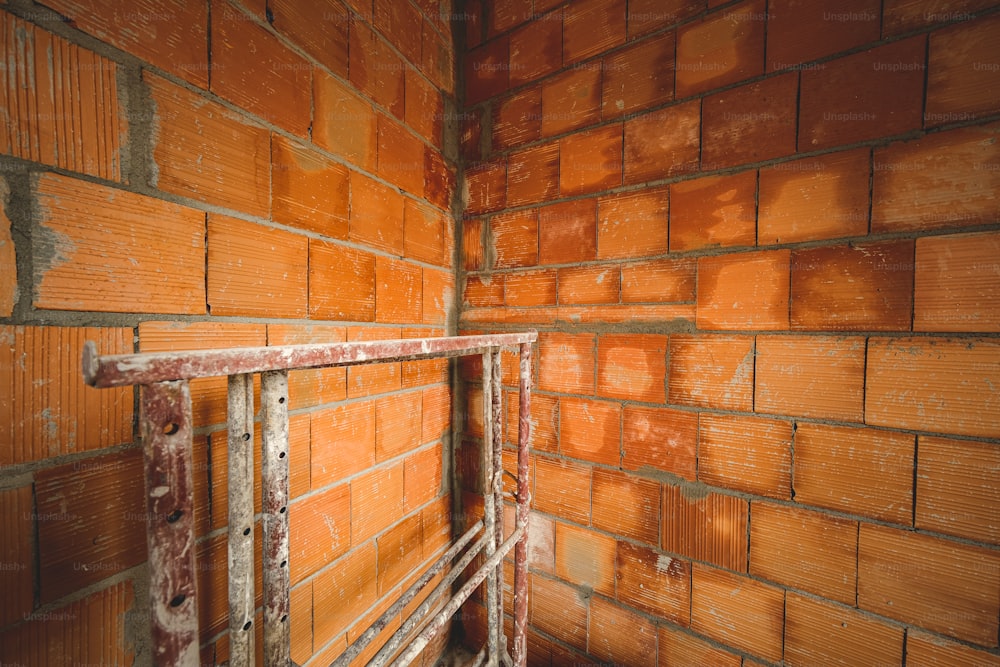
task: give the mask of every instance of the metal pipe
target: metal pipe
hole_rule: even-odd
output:
[[[497,544],[495,537],[496,519],[494,483],[495,473],[493,446],[493,388],[495,380],[494,376],[493,351],[482,354],[483,438],[482,490],[484,501],[484,522],[486,534],[489,538],[485,551],[487,558],[494,554]],[[499,634],[497,626],[501,623],[500,610],[497,605],[496,594],[497,580],[495,571],[492,567],[486,579],[487,631],[487,652],[492,657],[499,652]]]
[[[147,538],[150,575],[149,591],[154,664],[197,667],[200,661],[193,505],[191,394],[187,380],[154,384],[143,388],[141,402],[141,432],[143,440]]]
[[[503,541],[504,521],[503,478],[502,387],[501,349],[497,348],[491,352],[492,374],[491,427],[492,441],[485,443],[487,447],[492,447],[492,484],[491,488],[494,498],[494,545],[499,546]],[[497,627],[496,628],[497,652],[491,655],[495,656],[506,651],[503,629],[503,565],[501,561],[495,568],[492,594],[495,598]]]
[[[264,661],[266,665],[282,667],[290,663],[290,596],[288,520],[289,472],[288,441],[289,426],[288,413],[288,371],[270,371],[261,374],[261,388],[263,449],[262,456],[263,578],[264,592],[263,612],[264,620]]]
[[[527,663],[528,585],[528,534],[527,530],[531,497],[530,473],[531,415],[532,353],[531,343],[525,343],[520,346],[519,355],[519,405],[518,428],[517,480],[515,526],[524,530],[524,535],[518,542],[515,550],[514,597],[513,662],[516,667],[525,667]]]
[[[234,375],[228,378],[227,426],[228,434],[228,579],[230,666],[239,667],[253,665],[255,659],[253,622],[255,606],[254,576],[253,493],[254,476],[253,427],[254,410],[253,399],[253,375]]]

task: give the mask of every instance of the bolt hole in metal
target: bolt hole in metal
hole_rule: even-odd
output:
[[[287,614],[286,614],[281,617],[280,622],[284,623],[285,622],[286,622],[288,617]]]
[[[286,511],[286,507],[282,507],[279,509],[279,513],[281,514],[284,514]]]
[[[244,529],[243,534],[245,536],[249,536],[251,532],[251,529],[248,527]]]
[[[252,626],[252,622],[251,621],[247,621],[242,628],[244,632],[245,631],[249,630]]]
[[[163,426],[162,432],[167,436],[174,435],[179,432],[180,428],[179,424],[175,422],[171,422]]]
[[[285,458],[286,456],[286,452],[280,452],[278,458],[281,459]]]
[[[280,564],[281,569],[282,568],[285,568],[287,565],[287,560],[283,560]]]
[[[248,441],[252,438],[251,437],[250,433],[244,433],[242,436],[243,441]]]
[[[186,596],[183,594],[179,594],[173,597],[170,602],[170,606],[175,608],[180,606],[186,600]]]
[[[174,523],[180,519],[184,513],[182,509],[176,509],[168,515],[167,515],[166,519],[168,523]]]
[[[280,397],[278,400],[279,404],[283,404],[286,402],[286,398],[284,397]]]

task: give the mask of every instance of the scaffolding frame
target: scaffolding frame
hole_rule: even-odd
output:
[[[482,479],[484,516],[466,531],[363,633],[332,664],[349,665],[438,574],[443,579],[399,627],[368,664],[410,665],[476,589],[486,582],[487,638],[473,665],[527,665],[529,467],[532,348],[537,332],[503,334],[100,356],[93,341],[86,342],[83,355],[84,381],[95,388],[140,385],[140,432],[143,445],[153,658],[156,665],[199,666],[199,643],[192,462],[193,428],[189,379],[228,376],[228,577],[230,665],[254,665],[254,515],[253,492],[254,452],[254,374],[261,374],[263,585],[264,661],[269,667],[291,665],[290,648],[288,371],[441,358],[481,355],[484,429]],[[501,350],[511,347],[519,352],[519,396],[515,519],[512,534],[504,541],[504,526]],[[511,652],[507,651],[503,629],[503,558],[514,551],[513,632]],[[467,573],[468,565],[482,553],[483,561],[473,573]],[[453,586],[463,573],[469,574],[456,592]],[[432,609],[443,602],[443,607],[430,617]]]

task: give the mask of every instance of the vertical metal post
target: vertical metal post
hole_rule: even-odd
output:
[[[502,457],[503,443],[502,420],[502,379],[501,352],[499,348],[493,348],[491,355],[492,371],[492,398],[491,402],[492,442],[486,443],[487,447],[492,447],[492,474],[495,520],[493,542],[498,549],[503,542],[504,523],[503,482],[503,464]],[[494,591],[498,612],[498,659],[501,652],[506,654],[505,637],[503,631],[503,563],[501,562],[496,566],[495,577],[496,582]]]
[[[493,383],[499,380],[493,377],[492,349],[482,354],[483,375],[482,379],[483,407],[483,464],[484,532],[488,538],[484,555],[488,558],[494,554],[496,549],[495,534],[495,511],[493,447]],[[499,630],[502,626],[500,611],[497,606],[496,591],[497,582],[495,570],[486,577],[487,626],[487,650],[491,665],[499,652]]]
[[[188,381],[183,380],[146,385],[142,391],[141,430],[144,446],[144,470],[147,514],[146,519],[150,574],[150,604],[152,627],[153,659],[154,664],[192,666],[199,665],[197,586],[195,574],[195,543],[193,505],[191,396]]]
[[[520,349],[519,412],[518,428],[517,489],[515,522],[517,527],[528,525],[530,504],[529,455],[531,437],[530,408],[530,399],[532,375],[531,343],[521,343]],[[515,546],[513,660],[515,667],[525,667],[527,662],[528,585],[528,530]]]
[[[253,426],[254,409],[253,400],[253,377],[250,373],[228,376],[228,580],[230,665],[241,667],[252,665],[254,661],[254,631],[252,627],[255,607],[254,577],[253,492],[254,475]]]
[[[282,667],[290,664],[290,607],[288,505],[289,496],[288,435],[289,431],[288,410],[288,375],[286,370],[265,372],[261,374],[261,404],[263,447],[262,462],[263,566],[264,663],[269,666]]]

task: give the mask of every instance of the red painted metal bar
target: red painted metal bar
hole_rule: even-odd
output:
[[[198,614],[193,503],[191,395],[187,381],[155,383],[143,388],[141,400],[141,429],[143,441],[150,577],[149,593],[152,622],[153,662],[158,665],[176,665],[195,667],[199,664]]]
[[[492,424],[491,431],[492,442],[484,442],[485,448],[492,448],[492,474],[491,487],[494,499],[494,543],[496,548],[502,544],[504,527],[503,474],[502,452],[503,448],[502,413],[502,380],[501,351],[497,348],[490,353],[492,368],[492,392],[490,420]],[[494,599],[497,625],[495,630],[496,634],[497,652],[493,655],[498,656],[506,652],[503,625],[503,562],[497,565],[493,574],[493,588],[491,592]]]
[[[531,422],[530,415],[532,372],[532,355],[530,343],[523,343],[519,349],[519,407],[518,430],[517,480],[515,527],[525,529],[524,537],[518,541],[515,551],[514,590],[514,622],[512,656],[515,667],[525,667],[527,663],[528,581],[528,561],[527,532],[531,495],[529,455],[531,436]]]
[[[95,387],[142,385],[168,380],[221,376],[277,370],[355,365],[470,355],[485,352],[494,347],[509,347],[536,341],[537,333],[524,333],[415,339],[265,347],[123,355],[98,356],[95,345],[88,341],[84,347],[83,370],[86,383]]]
[[[262,461],[262,488],[264,619],[264,659],[266,665],[284,666],[290,664],[290,582],[288,562],[289,554],[289,524],[288,520],[289,476],[288,440],[289,432],[288,403],[288,371],[281,370],[261,373],[261,408],[263,444]]]
[[[228,441],[228,538],[227,543],[229,580],[228,584],[230,665],[234,667],[253,665],[255,651],[255,634],[253,626],[255,607],[253,553],[254,546],[253,523],[254,444],[253,439],[254,420],[253,375],[242,374],[228,377],[228,408],[227,419]]]

